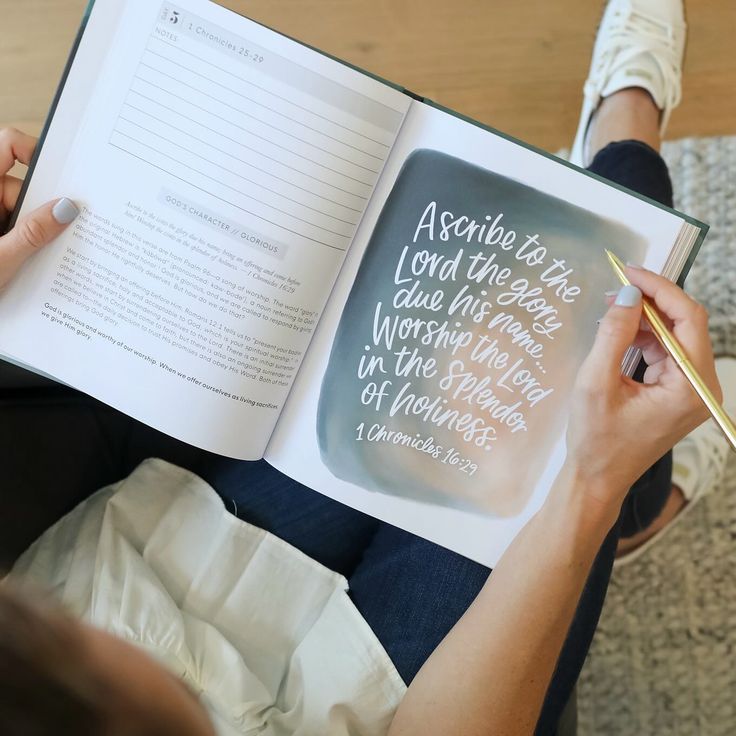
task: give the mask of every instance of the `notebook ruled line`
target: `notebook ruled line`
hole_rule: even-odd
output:
[[[188,131],[184,130],[173,125],[169,122],[161,119],[144,110],[138,108],[126,101],[123,107],[128,107],[168,127],[172,130],[179,132],[191,139],[209,147],[255,170],[290,186],[300,190],[315,197],[350,211],[361,214],[362,210],[358,209],[316,193],[313,191],[282,178],[264,169],[260,168],[249,162],[236,156],[231,152],[218,148],[211,143],[194,135]],[[232,140],[236,144],[239,142]],[[306,177],[311,175],[304,174]],[[351,195],[357,197],[360,195]]]
[[[258,182],[248,178],[239,173],[228,168],[215,161],[209,159],[196,152],[181,145],[143,126],[136,122],[121,116],[119,119],[131,124],[152,135],[200,159],[260,188],[286,200],[324,216],[354,227],[358,223],[338,218],[331,214],[312,207],[298,200],[289,197],[273,189],[271,189]],[[117,132],[121,132],[116,128]]]
[[[262,221],[267,223],[305,239],[332,249],[344,252],[347,248],[342,248],[309,236],[305,234],[287,227],[280,223],[270,220],[196,184],[190,180],[183,178],[164,168],[136,154],[131,151],[116,144],[110,140],[111,146],[166,174],[171,177],[231,206]]]
[[[349,240],[351,236],[330,229],[295,215],[256,198],[249,194],[218,179],[167,154],[152,146],[116,129],[114,133],[124,136],[170,160],[193,171],[198,174],[205,177],[246,197],[252,201],[259,203],[293,219],[299,221],[333,235]]]
[[[155,72],[222,105],[231,109],[237,113],[253,120],[286,136],[344,162],[373,174],[379,174],[378,170],[373,169],[358,163],[289,132],[241,109],[240,107],[231,104],[216,96],[208,94],[200,89],[145,63],[141,62],[140,66],[150,69]],[[138,76],[136,78],[145,82],[150,81]],[[158,87],[163,90],[164,88]]]
[[[384,161],[382,157],[374,154],[329,134],[322,130],[313,127],[274,108],[270,107],[199,72],[153,51],[149,48],[146,53],[154,55],[184,70],[189,73],[200,77],[211,84],[214,84],[231,93],[267,110],[272,113],[309,130],[336,142],[339,144],[363,154],[380,162]],[[157,71],[162,72],[154,67],[148,67]],[[142,64],[144,67],[149,65]]]
[[[276,147],[326,170],[370,188],[374,184],[362,180],[344,173],[312,159],[256,133],[251,130],[229,120],[186,99],[172,93],[165,89],[138,77],[138,80],[147,84],[161,92],[168,94],[178,100],[220,120]]]
[[[196,60],[201,63],[205,63],[217,70],[229,75],[241,82],[257,89],[303,111],[311,114],[347,131],[363,138],[389,150],[391,146],[385,143],[333,120],[272,91],[265,87],[235,74],[227,69],[202,58],[198,55],[180,46],[170,43],[159,38],[152,38],[151,40],[178,51]]]
[[[367,201],[367,197],[345,189],[294,167],[284,162],[267,155],[235,139],[230,137],[219,131],[212,130],[212,129],[195,120],[187,118],[174,109],[169,107],[158,101],[131,90],[131,92],[148,101],[156,104],[169,112],[176,114],[188,121],[203,128],[209,132],[213,133],[256,154],[288,169],[334,189],[350,195],[362,201]],[[134,106],[130,103],[126,101],[125,105],[133,108],[167,125],[171,124],[154,116],[150,113]],[[282,181],[286,181],[264,170],[262,171]]]

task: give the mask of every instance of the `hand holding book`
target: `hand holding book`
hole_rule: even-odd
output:
[[[79,212],[70,200],[62,199],[50,202],[25,217],[6,235],[0,238],[0,291],[7,285],[26,260],[61,234],[76,216]],[[8,173],[17,162],[25,165],[29,165],[36,149],[37,139],[14,129],[0,129],[0,232],[3,232],[8,217],[14,210],[21,190],[22,182]]]

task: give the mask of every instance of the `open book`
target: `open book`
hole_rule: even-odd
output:
[[[25,188],[18,216],[57,196],[68,195],[83,207],[82,215],[60,240],[32,261],[0,299],[0,351],[11,360],[55,377],[182,441],[234,458],[266,461],[315,490],[490,565],[542,503],[563,458],[566,411],[574,378],[605,310],[604,291],[618,286],[603,253],[604,247],[676,280],[685,274],[707,230],[704,225],[623,190],[204,0],[97,0],[88,11]]]

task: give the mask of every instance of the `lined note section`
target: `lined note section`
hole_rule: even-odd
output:
[[[166,2],[145,49],[110,138],[110,145],[165,173],[182,183],[237,211],[238,216],[260,231],[286,242],[345,251],[351,240],[405,115],[404,96],[397,93],[399,104],[394,107],[341,83]]]

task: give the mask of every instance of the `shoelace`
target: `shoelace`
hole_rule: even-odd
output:
[[[609,36],[611,42],[605,52],[598,58],[594,72],[589,76],[597,81],[588,80],[585,91],[586,95],[599,96],[607,80],[643,52],[649,52],[663,74],[666,99],[664,103],[663,126],[671,110],[678,105],[681,99],[681,74],[679,54],[671,27],[659,20],[637,11],[616,9],[613,14]]]

